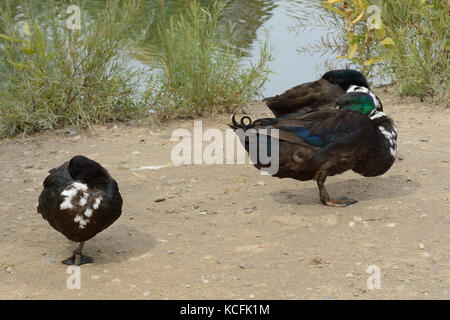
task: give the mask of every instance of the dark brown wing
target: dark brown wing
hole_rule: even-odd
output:
[[[276,117],[287,114],[299,112],[307,112],[315,110],[321,107],[333,106],[336,99],[346,92],[340,86],[332,84],[324,79],[321,79],[316,81],[302,84],[288,90],[282,94],[272,97],[265,98],[267,105]]]

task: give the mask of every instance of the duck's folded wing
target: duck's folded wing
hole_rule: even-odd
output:
[[[303,115],[273,119],[270,128],[279,130],[279,139],[315,148],[331,148],[336,145],[344,146],[352,148],[362,141],[365,141],[373,136],[373,127],[369,118],[361,113],[347,109],[333,110],[323,109]]]
[[[305,112],[314,110],[320,107],[333,104],[337,97],[338,97],[346,92],[338,86],[330,83],[326,80],[320,79],[320,80],[308,83],[302,84],[288,90],[281,95],[265,98],[264,100],[269,108],[276,116],[301,111]]]
[[[61,193],[69,182],[73,181],[67,169],[68,167],[68,161],[59,167],[50,170],[50,174],[46,178],[43,183],[44,188],[39,197],[39,204],[37,208],[37,212],[43,215],[45,219],[47,214],[57,211],[61,200]]]
[[[315,146],[320,148],[312,160],[312,166],[326,169],[339,163],[350,162],[356,162],[363,158],[366,153],[370,151],[373,144],[375,144],[376,136],[370,118],[356,111],[345,109],[336,111],[334,115],[327,117],[325,112],[308,115],[298,120],[297,126],[287,126],[283,123],[279,123],[281,131],[290,131],[294,133],[311,146]]]

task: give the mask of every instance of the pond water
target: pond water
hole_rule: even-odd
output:
[[[309,15],[313,17],[322,14],[316,9],[307,4],[315,0],[285,0],[283,1],[273,1],[276,6],[271,13],[271,15],[261,26],[257,32],[257,40],[252,45],[251,56],[256,58],[265,35],[264,29],[268,31],[270,44],[273,48],[273,56],[274,60],[269,64],[270,68],[274,73],[270,75],[269,80],[263,92],[263,96],[269,96],[281,93],[290,88],[300,83],[317,80],[322,74],[326,72],[325,61],[337,57],[330,54],[323,55],[298,49],[301,47],[307,47],[314,44],[317,44],[322,36],[326,35],[327,29],[319,27],[303,29],[298,27],[300,20],[305,16]]]
[[[297,26],[302,17],[308,16],[310,20],[319,20],[321,13],[318,9],[313,7],[311,3],[319,0],[228,0],[228,5],[223,18],[226,22],[230,21],[236,24],[238,36],[234,43],[245,55],[244,62],[249,61],[257,62],[259,53],[267,32],[269,39],[269,44],[273,49],[272,53],[274,60],[269,64],[269,68],[273,71],[262,93],[263,97],[280,93],[300,83],[317,79],[326,71],[324,61],[335,58],[331,54],[322,55],[298,50],[300,46],[307,47],[318,42],[327,31],[319,27],[300,30]],[[150,28],[150,33],[156,34],[156,29],[152,29],[155,24],[160,2],[159,0],[146,0],[145,5],[145,13],[146,21],[136,21],[136,28],[141,27],[153,17],[153,23]],[[152,36],[150,36],[145,47],[133,56],[133,66],[148,67],[152,62]],[[165,0],[168,14],[173,14],[182,10],[188,5],[190,1],[180,0]],[[96,11],[100,10],[108,0],[90,0],[85,2],[84,10],[87,10],[88,16],[95,16]],[[45,6],[46,0],[37,0],[32,2],[31,8],[36,16],[41,20],[46,18]],[[76,4],[82,1],[53,0],[63,8],[67,5]],[[21,17],[20,0],[10,0],[17,11],[17,17]],[[211,0],[199,0],[202,4],[207,5]]]

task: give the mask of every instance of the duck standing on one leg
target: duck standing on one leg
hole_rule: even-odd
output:
[[[377,96],[372,92],[366,79],[362,73],[358,71],[349,69],[342,70],[333,70],[326,73],[318,80],[302,84],[294,87],[279,95],[265,98],[264,100],[269,108],[276,117],[292,113],[307,112],[326,107],[331,107],[335,106],[336,101],[342,94],[353,92],[360,92],[370,94],[378,111],[383,111],[381,102]]]
[[[386,114],[377,110],[371,96],[364,93],[347,93],[337,99],[336,108],[321,109],[307,113],[291,114],[284,117],[259,119],[246,125],[242,118],[241,123],[237,123],[233,115],[231,126],[240,137],[247,151],[257,149],[260,156],[259,147],[268,149],[264,154],[269,154],[273,139],[278,139],[279,163],[278,171],[272,175],[281,178],[291,178],[303,181],[315,179],[318,185],[321,201],[326,205],[343,207],[357,202],[347,198],[331,199],[326,190],[324,184],[327,177],[342,173],[348,170],[352,170],[364,176],[377,176],[386,172],[393,165],[396,155],[396,148],[397,132],[393,122]],[[255,165],[258,169],[271,166],[269,164],[262,165],[258,155]],[[250,139],[251,131],[255,132],[257,139]],[[250,143],[258,143],[257,148],[250,148]],[[266,144],[260,143],[260,139],[268,139]],[[272,130],[277,129],[277,136]]]
[[[92,258],[82,254],[84,242],[92,238],[97,234],[108,227],[120,217],[123,203],[117,183],[100,164],[83,156],[75,156],[69,161],[57,168],[50,170],[50,174],[43,183],[44,188],[39,197],[39,204],[37,210],[49,223],[52,227],[66,236],[69,240],[80,243],[73,256],[61,262],[68,265],[79,265],[93,262]]]

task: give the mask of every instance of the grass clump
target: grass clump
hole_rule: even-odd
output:
[[[69,16],[66,12],[67,7],[56,7],[52,0],[47,0],[49,18],[43,23],[34,18],[29,8],[30,2],[22,1],[21,6],[25,16],[20,20],[16,19],[8,1],[1,1],[0,9],[0,137],[48,129],[53,129],[68,125],[85,126],[90,124],[118,120],[129,120],[145,116],[145,109],[134,95],[138,86],[136,72],[127,68],[123,52],[125,37],[139,12],[142,1],[107,1],[104,9],[93,19],[83,16],[81,30],[69,30],[66,26],[66,20]]]
[[[159,120],[165,121],[175,118],[191,118],[216,113],[233,111],[255,97],[266,81],[269,72],[266,66],[267,62],[272,59],[266,42],[262,49],[259,61],[254,65],[243,67],[240,50],[232,45],[235,34],[234,24],[223,25],[218,23],[226,7],[223,1],[215,1],[207,8],[202,7],[197,1],[193,1],[185,11],[167,20],[163,1],[161,0],[161,18],[158,28],[158,34],[162,49],[158,59],[158,68],[163,71],[156,76],[158,86],[151,89],[150,98]]]
[[[320,48],[341,55],[350,67],[355,67],[378,82],[393,84],[399,94],[415,96],[446,107],[450,107],[449,81],[450,45],[448,32],[450,7],[448,0],[398,0],[394,1],[388,0],[317,0],[309,4],[324,13],[320,19],[320,26],[325,26],[330,32],[327,36],[322,38]],[[380,23],[375,29],[370,29],[368,22],[375,16],[373,6],[378,6]],[[307,27],[308,23],[302,22],[301,27]],[[313,23],[312,18],[304,20]]]
[[[413,1],[403,0],[391,1],[384,0],[375,2],[382,8],[382,17],[388,33],[394,41],[393,45],[385,48],[386,63],[382,67],[382,72],[394,74],[395,86],[401,94],[417,96],[424,98],[431,98],[435,102],[449,108],[450,104],[449,82],[450,64],[449,16],[450,12],[449,2],[444,0],[429,0]]]

